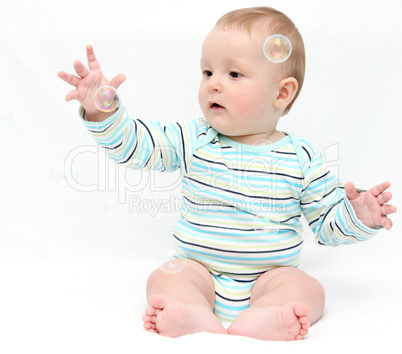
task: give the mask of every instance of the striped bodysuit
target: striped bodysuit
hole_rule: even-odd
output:
[[[357,218],[338,179],[327,169],[319,154],[308,141],[289,134],[273,144],[255,146],[240,144],[214,131],[204,119],[165,124],[159,121],[131,120],[122,105],[117,113],[102,123],[87,122],[82,108],[80,113],[90,133],[111,158],[132,168],[154,170],[166,172],[180,170],[182,179],[182,193],[183,201],[180,220],[176,223],[173,233],[177,249],[185,253],[188,259],[194,260],[205,266],[213,277],[216,290],[215,313],[221,321],[233,321],[241,311],[247,308],[252,287],[256,279],[270,269],[282,266],[298,267],[303,240],[300,218],[304,215],[319,244],[334,246],[341,244],[353,243],[371,238],[377,232],[362,224]]]

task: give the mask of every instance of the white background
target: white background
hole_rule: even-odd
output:
[[[391,180],[395,205],[401,205],[401,148],[402,28],[401,23],[402,5],[395,1],[300,1],[294,0],[270,1],[88,0],[53,1],[0,0],[0,352],[19,353],[24,348],[32,352],[133,352],[140,344],[187,350],[189,345],[205,346],[205,334],[184,337],[174,341],[149,334],[142,330],[141,315],[145,307],[145,284],[147,276],[163,259],[171,245],[171,231],[177,216],[178,176],[118,169],[101,155],[77,115],[78,104],[63,101],[70,88],[56,76],[59,69],[72,73],[75,58],[86,62],[85,46],[92,43],[105,74],[110,78],[121,72],[127,75],[127,81],[118,92],[133,118],[158,119],[170,122],[201,117],[197,96],[200,77],[199,60],[203,39],[220,16],[235,8],[265,5],[284,11],[296,24],[304,37],[307,55],[306,79],[301,95],[288,116],[281,118],[279,129],[303,136],[314,142],[343,181],[350,180],[363,189],[386,180]],[[209,335],[207,342],[226,348],[254,347],[296,350],[357,345],[356,348],[382,346],[399,335],[402,288],[401,226],[399,215],[393,217],[395,228],[362,245],[332,249],[316,246],[309,230],[305,230],[306,244],[301,268],[318,277],[327,289],[327,309],[324,318],[312,328],[310,336],[303,344],[265,343],[248,339]],[[71,161],[72,175],[81,187],[62,185],[65,161]]]

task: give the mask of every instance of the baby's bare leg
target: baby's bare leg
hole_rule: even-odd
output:
[[[325,294],[322,286],[318,281],[299,269],[286,267],[281,267],[269,271],[262,275],[256,282],[252,290],[249,308],[242,312],[228,329],[228,334],[234,334],[269,340],[289,340],[302,339],[308,332],[309,326],[318,320],[322,315],[325,303]]]
[[[200,264],[191,260],[187,260],[185,269],[176,274],[168,274],[158,269],[151,274],[148,280],[147,287],[147,296],[149,305],[143,317],[144,324],[144,328],[149,331],[158,333],[165,336],[174,337],[197,332],[226,333],[226,331],[220,322],[213,313],[215,298],[215,291],[212,277],[208,271]]]

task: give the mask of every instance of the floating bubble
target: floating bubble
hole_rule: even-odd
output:
[[[180,247],[176,245],[174,249],[168,252],[162,252],[164,258],[165,264],[164,262],[160,268],[164,273],[171,274],[171,275],[176,274],[182,271],[185,267],[187,262],[187,258],[185,253]],[[167,258],[169,260],[165,261]]]
[[[259,139],[254,142],[251,147],[251,155],[253,155],[255,153],[262,152],[266,152],[266,149],[264,148],[259,148],[261,147],[265,147],[270,145],[273,143],[269,140],[265,139]]]
[[[260,140],[256,140],[252,145],[253,147],[260,146],[265,146],[270,145],[273,143],[269,140],[265,139],[258,139]]]
[[[162,265],[160,269],[164,272],[168,274],[176,274],[180,272],[184,269],[186,262],[186,258],[172,258],[167,262]]]
[[[0,131],[5,130],[10,127],[11,123],[12,125],[13,117],[12,113],[6,110],[2,109],[0,109]]]
[[[274,34],[266,39],[263,46],[263,53],[267,59],[274,63],[281,63],[287,60],[290,56],[292,51],[292,47],[291,43],[287,37],[280,34]]]
[[[272,235],[272,236],[276,235],[279,230],[279,226],[280,224],[278,221],[274,220],[274,216],[260,215],[256,215],[254,219],[254,224],[253,222],[254,229],[256,232],[266,234],[268,233]]]
[[[100,110],[104,112],[111,112],[115,110],[119,105],[120,102],[115,88],[111,86],[103,86],[99,88],[98,88],[94,96],[94,103],[96,107]]]

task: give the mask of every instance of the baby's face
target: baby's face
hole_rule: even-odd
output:
[[[202,51],[201,64],[202,78],[199,91],[199,103],[205,117],[215,130],[239,142],[250,144],[257,138],[263,138],[270,135],[276,128],[277,123],[282,112],[275,108],[274,104],[279,92],[279,85],[281,78],[280,67],[266,59],[263,53],[263,44],[266,38],[254,32],[251,38],[247,32],[234,29],[226,29],[214,28],[205,39]]]

